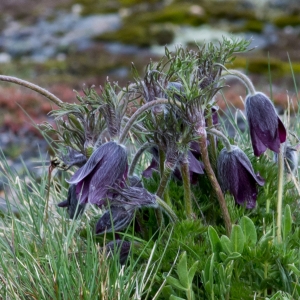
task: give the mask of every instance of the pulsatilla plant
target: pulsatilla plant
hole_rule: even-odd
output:
[[[236,70],[227,70],[224,65],[232,63],[234,53],[244,52],[250,44],[246,41],[224,39],[219,45],[208,44],[195,50],[189,50],[179,46],[173,53],[166,48],[164,57],[157,63],[151,61],[146,68],[144,76],[140,76],[133,66],[133,82],[125,87],[107,81],[98,94],[94,87],[83,89],[83,96],[77,94],[78,103],[70,104],[64,103],[53,95],[43,90],[43,94],[60,107],[51,114],[57,121],[56,128],[45,122],[43,131],[57,134],[57,156],[51,164],[65,170],[72,168],[73,174],[67,181],[70,185],[68,199],[58,205],[67,208],[71,218],[80,216],[86,203],[105,209],[96,225],[96,233],[125,230],[132,222],[139,211],[138,223],[143,226],[154,214],[158,225],[153,225],[155,230],[164,226],[166,222],[177,222],[176,208],[184,207],[185,213],[177,214],[193,220],[205,217],[196,207],[202,199],[195,199],[195,190],[200,188],[205,181],[207,189],[202,193],[206,198],[219,203],[227,235],[231,232],[232,223],[224,195],[227,191],[232,194],[237,205],[246,205],[250,209],[255,207],[258,187],[264,185],[264,180],[256,174],[246,154],[235,145],[231,145],[227,136],[221,131],[218,123],[216,95],[223,87],[226,76],[237,76],[245,85],[249,92],[246,101],[246,112],[254,154],[259,157],[267,148],[278,153],[280,146],[286,139],[286,131],[276,112],[271,100],[261,93],[256,92],[248,77]],[[170,197],[170,181],[177,182],[184,190],[183,206]],[[150,179],[144,180],[143,176],[152,178],[155,183],[155,190],[149,191],[147,187]],[[145,158],[152,159],[150,169],[145,162]],[[2,80],[10,81],[9,77],[1,76]],[[31,87],[41,93],[39,87]],[[149,211],[143,214],[142,208]]]

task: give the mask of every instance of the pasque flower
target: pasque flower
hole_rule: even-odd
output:
[[[257,193],[257,184],[261,186],[264,185],[264,180],[257,174],[255,174],[251,163],[246,155],[239,147],[235,146],[231,146],[231,151],[229,151],[225,148],[220,152],[217,163],[218,175],[220,184],[223,192],[229,191],[234,197],[236,204],[244,205],[246,201],[246,208],[254,208],[256,204]]]
[[[249,125],[251,139],[254,152],[255,156],[260,156],[267,148],[279,154],[280,144],[286,141],[286,130],[283,124],[277,114],[274,106],[270,99],[264,94],[259,92],[255,92],[254,94],[247,96],[245,102],[246,114]]]
[[[95,150],[84,166],[78,169],[72,177],[66,181],[72,184],[76,184],[76,195],[80,203],[88,203],[95,204],[99,206],[105,204],[108,188],[120,183],[126,179],[128,167],[127,160],[127,153],[125,147],[115,142],[107,142]]]

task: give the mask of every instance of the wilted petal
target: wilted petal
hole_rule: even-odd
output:
[[[105,232],[119,231],[123,229],[128,226],[132,219],[133,219],[134,211],[127,211],[124,207],[120,206],[111,206],[110,209],[105,212],[98,221],[96,225],[96,234],[102,234]]]

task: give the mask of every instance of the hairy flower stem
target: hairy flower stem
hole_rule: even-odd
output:
[[[148,143],[143,144],[138,150],[135,155],[131,163],[129,170],[129,175],[132,176],[133,174],[137,163],[144,151],[151,147],[155,146],[155,144],[146,142]]]
[[[193,213],[192,205],[191,188],[190,181],[189,164],[187,154],[184,154],[184,157],[181,163],[181,174],[183,182],[184,194],[185,209],[187,218],[191,218],[194,214]]]
[[[58,106],[61,107],[63,106],[64,102],[58,98],[53,94],[46,90],[42,88],[37,85],[31,83],[27,81],[14,77],[10,76],[0,75],[0,81],[3,81],[17,84],[28,88],[44,96],[50,100],[52,102]]]
[[[165,157],[166,157],[165,153],[163,149],[159,149],[159,166],[160,174],[160,178],[162,178],[164,173],[164,167]],[[169,195],[169,190],[167,189],[165,189],[163,198],[168,205],[172,206]]]
[[[277,240],[280,244],[282,240],[281,230],[282,224],[282,208],[283,196],[284,176],[284,146],[282,143],[280,146],[280,151],[278,154],[278,187],[277,192],[278,190],[277,199]]]
[[[163,198],[164,193],[167,186],[169,182],[170,176],[172,173],[174,169],[174,168],[166,166],[166,164],[165,163],[164,171],[161,177],[160,184],[156,193],[157,196],[161,198]]]
[[[126,124],[121,134],[120,133],[119,142],[120,144],[124,143],[124,141],[130,129],[133,125],[134,123],[140,115],[149,109],[157,105],[168,104],[169,104],[172,102],[168,99],[159,98],[159,99],[149,102],[145,104],[138,109],[136,111],[130,118]],[[181,106],[181,103],[178,101],[174,101],[175,104],[179,106]]]
[[[165,166],[164,169],[164,171],[162,175],[160,180],[160,184],[156,193],[157,197],[161,198],[162,199],[164,195],[165,190],[167,186],[172,172],[173,172],[173,168],[172,168]],[[157,220],[159,225],[163,225],[163,217],[161,209],[160,208],[156,210],[156,214]],[[168,204],[169,207],[170,205],[170,203],[166,203]]]
[[[252,95],[253,95],[257,92],[256,91],[252,82],[245,74],[237,70],[229,69],[229,70],[227,69],[223,66],[219,64],[216,64],[222,66],[226,71],[222,73],[221,79],[223,77],[230,76],[234,76],[238,78],[247,88],[249,93]]]
[[[217,159],[217,153],[216,140],[212,134],[210,135],[209,136],[209,140],[210,144],[209,147],[211,151],[210,152],[211,159],[213,167],[214,170],[215,168],[215,167]],[[213,127],[213,124],[212,115],[209,115],[206,120],[207,124],[209,128]]]
[[[222,139],[223,142],[226,148],[227,152],[231,152],[232,151],[232,147],[227,137],[221,132],[213,128],[209,129],[208,128],[208,132]]]
[[[159,197],[157,195],[156,197],[156,201],[158,204],[168,216],[170,218],[171,222],[175,223],[176,221],[177,223],[178,219],[176,215],[169,205]]]
[[[207,138],[206,131],[204,127],[202,127],[197,130],[198,131],[199,139],[199,143],[202,159],[204,166],[204,168],[207,174],[213,188],[215,192],[221,209],[225,225],[226,233],[229,236],[231,232],[232,226],[229,213],[228,210],[223,193],[211,166],[207,149]]]

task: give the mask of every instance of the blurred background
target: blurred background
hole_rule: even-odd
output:
[[[50,0],[0,0],[0,74],[15,76],[39,85],[49,90],[63,100],[71,102],[77,101],[73,89],[80,91],[84,84],[100,86],[109,75],[110,81],[118,81],[121,86],[132,81],[131,62],[135,64],[141,75],[150,58],[155,61],[163,55],[165,44],[171,49],[177,44],[193,47],[211,41],[216,42],[224,36],[239,37],[252,40],[249,52],[237,56],[233,64],[227,67],[238,68],[248,73],[257,89],[270,95],[271,89],[273,99],[278,109],[286,108],[288,97],[293,108],[297,110],[297,86],[300,74],[300,0],[164,0]],[[38,172],[34,158],[39,156],[39,152],[46,153],[48,148],[39,135],[32,123],[41,123],[45,120],[51,121],[47,114],[52,108],[51,104],[41,96],[31,91],[16,85],[0,82],[0,147],[9,158],[9,162],[18,170],[22,168],[21,155],[29,169]],[[229,80],[230,89],[225,90],[226,98],[239,108],[244,109],[240,96],[245,97],[245,88],[234,80]],[[225,105],[220,99],[219,106],[225,110]]]

